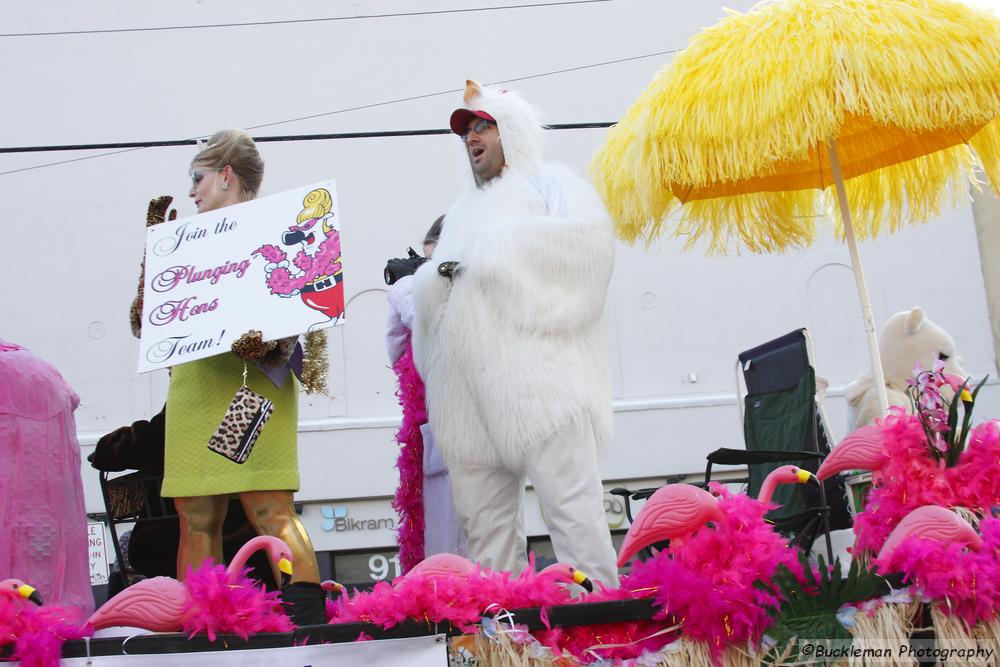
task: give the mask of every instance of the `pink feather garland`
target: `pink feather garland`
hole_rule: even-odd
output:
[[[464,631],[471,631],[484,615],[499,614],[500,610],[568,604],[571,600],[570,594],[563,585],[556,584],[551,575],[535,572],[531,563],[519,576],[478,568],[467,576],[452,576],[412,574],[397,578],[393,583],[378,582],[371,591],[359,591],[349,596],[344,594],[332,604],[330,623],[365,622],[388,628],[407,620],[435,623],[449,622]]]
[[[753,586],[758,579],[769,583],[779,564],[785,564],[801,579],[802,573],[796,554],[763,518],[769,507],[742,495],[731,495],[716,485],[724,518],[715,528],[705,528],[651,560],[634,564],[631,573],[623,577],[620,590],[601,587],[595,593],[574,598],[548,575],[534,571],[533,564],[518,575],[480,569],[467,576],[442,576],[406,575],[391,583],[380,582],[370,591],[341,597],[327,607],[331,623],[366,622],[388,628],[410,619],[428,623],[450,622],[463,631],[472,631],[482,617],[511,609],[559,605],[654,596],[662,610],[653,621],[608,624],[536,631],[533,636],[558,654],[565,652],[589,661],[598,656],[608,659],[635,659],[645,651],[655,651],[677,638],[676,631],[655,635],[683,618],[683,636],[709,644],[718,660],[725,646],[759,638],[770,622],[769,610],[780,606],[778,594]]]
[[[960,455],[958,465],[945,471],[949,484],[955,491],[955,505],[986,511],[990,508],[1000,506],[1000,420],[993,419],[980,424],[970,432],[969,442],[965,451]]]
[[[595,657],[605,660],[630,660],[640,657],[643,653],[657,651],[678,638],[678,630],[663,632],[677,621],[670,616],[661,620],[647,620],[564,627],[532,632],[533,636],[542,644],[548,647],[557,655],[568,653],[585,663],[593,662]],[[572,599],[569,603],[590,603],[651,597],[650,591],[628,591],[623,588],[609,589],[598,583],[598,588],[594,593]]]
[[[398,541],[400,562],[403,572],[407,572],[424,558],[423,456],[423,443],[420,425],[427,423],[428,418],[425,406],[425,387],[414,364],[411,341],[407,340],[405,351],[392,367],[399,379],[399,388],[396,394],[402,408],[402,422],[395,438],[401,447],[396,466],[399,471],[399,483],[392,505],[399,517]]]
[[[725,647],[759,639],[772,620],[768,612],[779,607],[781,600],[777,593],[754,586],[755,581],[770,582],[779,565],[785,565],[801,580],[803,574],[797,554],[763,517],[770,507],[744,495],[734,495],[714,483],[711,490],[718,495],[723,518],[714,528],[703,527],[679,545],[674,544],[651,560],[634,564],[631,573],[622,579],[622,587],[637,591],[654,591],[656,603],[663,609],[657,617],[665,618],[669,615],[683,620],[681,634],[689,640],[707,643],[717,664]]]
[[[889,558],[875,563],[882,572],[904,572],[904,581],[917,587],[925,596],[944,603],[939,606],[945,614],[959,617],[971,626],[980,621],[993,619],[1000,615],[1000,519],[986,518],[980,526],[984,542],[979,552],[966,549],[963,544],[945,543],[914,536],[906,539]]]
[[[869,493],[864,511],[855,517],[856,550],[877,553],[894,527],[912,510],[924,505],[937,505],[945,507],[961,506],[981,512],[988,512],[991,507],[1000,504],[1000,421],[991,420],[979,425],[971,431],[968,445],[953,468],[945,468],[943,460],[939,461],[932,457],[918,417],[895,406],[888,416],[875,422],[880,426],[888,459],[882,469],[880,479]]]
[[[642,597],[623,590],[600,587],[596,593],[573,598],[565,587],[555,582],[550,574],[535,572],[533,558],[531,565],[518,575],[479,569],[467,577],[406,575],[390,583],[380,582],[370,591],[342,597],[326,606],[331,623],[366,622],[388,628],[410,619],[426,623],[451,623],[463,631],[472,632],[483,616],[501,614],[504,610],[541,607],[543,620],[551,606]],[[677,637],[675,633],[668,633],[642,641],[667,627],[663,621],[640,621],[535,631],[533,635],[558,654],[566,651],[579,658],[590,661],[596,656],[625,659],[638,657],[645,650],[657,650]],[[628,646],[589,650],[596,645],[623,644]]]
[[[79,625],[85,618],[80,610],[72,607],[54,606],[37,606],[27,601],[0,595],[0,649],[12,647],[11,659],[18,661],[24,667],[56,667],[60,661],[63,642],[82,638],[92,634],[92,627]]]
[[[262,632],[291,632],[295,627],[283,611],[278,592],[266,590],[265,586],[247,577],[250,570],[246,568],[233,580],[227,575],[225,566],[215,564],[209,559],[195,570],[189,569],[184,582],[191,596],[183,610],[182,628],[190,637],[204,632],[213,642],[218,634],[235,634],[245,639],[250,635]]]

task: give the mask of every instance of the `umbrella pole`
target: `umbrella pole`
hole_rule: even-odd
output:
[[[838,155],[834,139],[827,144],[831,168],[835,182],[837,198],[847,244],[850,254],[861,306],[864,324],[872,362],[874,381],[879,403],[880,414],[884,417],[888,412],[888,403],[885,380],[869,295],[858,249]]]

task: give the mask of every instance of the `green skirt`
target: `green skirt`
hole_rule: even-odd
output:
[[[243,361],[229,352],[172,367],[166,414],[165,470],[161,494],[166,497],[181,497],[219,495],[258,490],[298,490],[299,480],[296,450],[298,383],[292,374],[279,390],[253,363],[247,363],[247,388],[273,401],[274,409],[248,459],[242,465],[208,449],[208,442],[220,424],[238,388],[242,385]]]

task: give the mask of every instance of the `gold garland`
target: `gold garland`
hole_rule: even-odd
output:
[[[325,330],[318,330],[305,334],[305,342],[303,354],[303,365],[301,381],[303,387],[308,394],[327,394],[328,357],[327,350],[327,335]]]

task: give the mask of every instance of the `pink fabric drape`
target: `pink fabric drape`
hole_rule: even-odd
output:
[[[89,575],[87,529],[81,473],[81,459],[73,413],[80,399],[55,368],[21,347],[0,340],[0,459],[4,473],[0,488],[0,578],[15,577],[34,585],[47,603],[93,609],[93,599]]]

